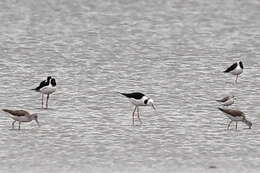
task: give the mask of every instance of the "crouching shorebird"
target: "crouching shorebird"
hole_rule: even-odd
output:
[[[142,122],[140,116],[139,110],[139,106],[152,106],[152,107],[155,111],[156,109],[154,105],[154,101],[150,98],[146,96],[142,93],[138,92],[135,92],[131,93],[119,93],[127,97],[134,106],[135,104],[135,106],[134,110],[132,114],[132,123],[134,126],[134,120],[135,122],[134,118],[136,110],[137,111],[137,115],[138,119],[142,125]]]
[[[215,100],[218,102],[222,102],[220,103],[224,106],[228,106],[232,105],[235,101],[236,100],[235,96],[231,95],[233,96],[227,96],[219,100]]]
[[[228,130],[230,126],[233,121],[235,121],[236,123],[236,130],[237,128],[237,122],[239,121],[240,121],[246,124],[249,128],[250,130],[252,126],[252,123],[248,120],[246,118],[244,113],[238,110],[227,109],[219,108],[218,109],[226,114],[231,121],[230,122],[227,127]]]
[[[29,112],[22,110],[17,110],[1,109],[5,112],[9,113],[8,115],[14,120],[12,124],[12,129],[14,129],[14,125],[17,120],[19,123],[19,128],[18,128],[20,131],[20,126],[21,122],[32,122],[30,121],[35,120],[38,126],[40,127],[40,125],[38,119],[38,115],[36,113],[32,114],[29,113]]]
[[[48,75],[47,80],[42,81],[39,86],[31,90],[34,90],[41,93],[42,95],[42,107],[43,109],[44,99],[44,94],[47,95],[46,104],[46,108],[48,108],[48,103],[50,95],[51,94],[55,92],[56,90],[56,80],[50,76],[49,77]]]
[[[243,67],[244,69],[242,61],[239,61],[233,64],[224,71],[224,73],[231,73],[232,75],[236,75],[236,78],[235,83],[237,83],[238,76],[243,72]]]

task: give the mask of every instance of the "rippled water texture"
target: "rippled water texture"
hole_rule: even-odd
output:
[[[0,14],[0,75],[1,79],[0,92],[0,100],[1,108],[24,109],[39,113],[40,129],[36,126],[35,122],[22,124],[22,130],[11,130],[11,120],[4,112],[0,112],[0,158],[1,172],[129,172],[232,172],[256,172],[260,170],[260,97],[259,93],[260,75],[259,71],[260,61],[260,1],[216,0],[212,1],[194,0],[190,1],[176,0],[35,0],[2,0],[0,4],[1,9]],[[229,93],[236,95],[238,101],[231,107],[242,110],[253,123],[252,129],[248,130],[244,124],[239,123],[238,130],[225,130],[229,119],[216,108],[220,105],[214,101]],[[118,94],[117,91],[124,92],[140,91],[153,98],[158,109],[156,113],[149,107],[141,107],[141,115],[144,125],[131,126],[131,114],[133,107],[126,98]],[[41,99],[40,94],[29,90],[35,87],[49,75],[55,76],[58,84],[57,92],[50,97],[50,110],[40,109]],[[238,84],[234,84],[235,76],[221,73],[224,69],[240,58],[244,63],[245,70],[238,80]]]

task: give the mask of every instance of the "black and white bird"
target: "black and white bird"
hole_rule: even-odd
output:
[[[222,102],[220,103],[224,106],[228,106],[232,105],[235,101],[236,100],[235,96],[231,95],[233,96],[227,96],[219,100],[215,100],[218,102]]]
[[[48,75],[47,80],[42,81],[39,86],[31,90],[34,90],[41,93],[42,95],[42,107],[43,109],[44,95],[47,95],[46,106],[47,109],[48,107],[48,102],[50,95],[51,94],[55,92],[56,90],[56,81],[54,77],[53,79],[50,75],[49,77]]]
[[[228,130],[230,126],[233,121],[235,121],[236,123],[236,130],[237,128],[237,122],[239,121],[240,121],[246,124],[249,128],[250,130],[252,126],[252,123],[248,120],[246,119],[245,115],[242,111],[229,109],[217,108],[221,111],[226,114],[231,121],[230,122],[227,127]]]
[[[224,71],[224,73],[231,73],[232,75],[236,75],[236,79],[235,82],[237,83],[238,76],[242,73],[244,68],[243,65],[242,61],[239,61],[233,64]]]
[[[142,122],[140,116],[139,110],[139,106],[152,106],[152,107],[155,111],[156,109],[154,105],[154,101],[150,98],[146,96],[142,93],[138,92],[134,92],[132,93],[119,93],[127,97],[128,99],[129,97],[130,102],[135,106],[134,110],[132,114],[132,123],[134,126],[134,120],[135,122],[134,118],[136,110],[137,111],[137,115],[138,119],[142,125]]]
[[[38,119],[38,115],[36,113],[32,114],[29,113],[29,112],[22,110],[17,110],[1,109],[5,112],[9,113],[8,115],[14,120],[12,124],[12,129],[14,129],[14,125],[17,120],[19,123],[19,128],[17,129],[21,130],[20,129],[21,122],[32,122],[30,121],[35,120],[38,126],[40,126]]]

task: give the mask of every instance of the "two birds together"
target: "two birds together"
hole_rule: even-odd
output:
[[[139,106],[152,106],[152,107],[155,111],[156,109],[154,105],[154,101],[150,98],[139,92],[136,92],[132,93],[119,93],[129,98],[130,102],[135,106],[134,110],[132,114],[132,123],[134,126],[135,118],[135,113],[137,110],[137,117],[141,124],[142,124],[142,119],[141,121],[140,115]],[[30,114],[29,112],[22,110],[13,110],[3,109],[3,111],[7,112],[14,121],[12,124],[12,128],[14,128],[14,125],[17,120],[19,123],[19,130],[21,122],[29,122],[33,120],[35,120],[38,125],[39,125],[38,118],[37,114]],[[46,106],[47,109],[48,107],[48,102],[50,95],[56,91],[56,83],[55,79],[48,75],[47,80],[42,81],[39,86],[34,89],[32,90],[34,90],[41,93],[42,95],[42,107],[43,109],[44,101],[44,95],[47,95]],[[237,121],[241,121],[245,123],[251,128],[252,124],[250,121],[246,120],[244,113],[240,111],[234,110],[218,108],[220,110],[226,114],[231,120],[228,126],[228,129],[230,125],[234,120],[236,123],[236,129],[237,127]],[[225,70],[224,73],[230,73],[237,76],[235,81],[237,84],[238,75],[240,75],[243,71],[243,63],[240,61],[238,61]],[[234,103],[225,103],[228,105]]]
[[[227,127],[228,130],[232,122],[236,122],[236,130],[237,128],[237,122],[240,121],[244,123],[251,129],[252,125],[252,123],[248,120],[246,119],[245,115],[242,111],[230,109],[217,108],[221,111],[226,114],[231,121],[229,123]],[[230,73],[236,76],[235,84],[236,83],[237,83],[238,76],[243,72],[243,65],[242,61],[239,61],[233,64],[224,71],[224,73]],[[220,100],[216,100],[216,101],[221,102],[223,106],[229,106],[233,104],[236,98],[233,96],[227,96]]]
[[[26,111],[22,110],[15,110],[3,109],[3,111],[9,113],[8,115],[14,120],[12,124],[12,129],[14,129],[14,126],[17,121],[19,122],[19,126],[18,128],[20,131],[21,122],[30,122],[33,120],[35,120],[38,126],[40,126],[38,119],[38,114],[34,113],[32,114]],[[48,103],[50,95],[56,91],[56,81],[54,77],[48,76],[46,80],[42,81],[39,86],[31,90],[34,90],[41,93],[42,95],[42,109],[44,106],[44,95],[47,95],[46,104],[46,110],[48,107]]]
[[[154,105],[154,101],[143,94],[138,92],[133,92],[135,93],[119,93],[130,99],[130,100],[135,106],[135,108],[132,115],[132,121],[134,126],[135,118],[135,113],[137,110],[137,115],[138,119],[142,125],[142,122],[140,116],[139,106],[152,106],[155,111],[156,109]],[[19,123],[19,128],[17,129],[21,130],[20,129],[21,122],[30,122],[34,119],[39,127],[38,115],[34,113],[35,114],[30,114],[29,112],[22,110],[15,110],[3,109],[3,111],[9,113],[9,116],[14,120],[12,124],[12,129],[14,129],[14,125],[17,120]],[[51,94],[50,92],[46,92],[48,89],[41,90],[45,92],[44,93],[42,93],[38,86],[35,90],[41,92],[43,96],[43,94],[47,94],[47,100],[48,100],[49,94]],[[48,90],[53,92],[52,93],[54,92],[54,89],[53,89]],[[48,101],[47,102],[46,100],[46,105],[48,105]],[[43,104],[43,98],[42,100],[42,106]]]

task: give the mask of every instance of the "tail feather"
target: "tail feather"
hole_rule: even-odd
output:
[[[126,93],[116,92],[122,95],[127,96],[127,94]]]
[[[31,90],[39,92],[37,91],[39,91],[38,87],[37,88],[29,89]]]
[[[14,112],[12,110],[6,109],[2,109],[2,111],[12,114]]]

